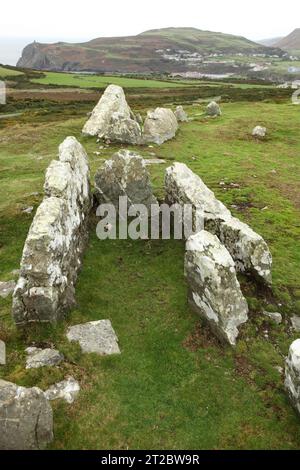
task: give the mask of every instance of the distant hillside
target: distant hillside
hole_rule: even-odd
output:
[[[225,55],[236,54],[283,54],[279,49],[265,47],[242,37],[225,34],[199,30],[194,28],[167,28],[158,30],[151,30],[135,36],[126,37],[98,38],[85,43],[73,44],[69,43],[43,44],[35,42],[26,46],[17,65],[21,67],[43,70],[64,71],[71,71],[119,72],[123,73],[180,72],[189,71],[199,67],[204,58],[212,54],[221,54]]]
[[[276,43],[275,46],[283,49],[289,52],[299,51],[300,54],[300,28],[297,28],[290,34]]]
[[[270,47],[275,46],[276,46],[276,44],[284,38],[280,37],[277,37],[275,38],[270,38],[259,40],[256,42],[259,44]]]

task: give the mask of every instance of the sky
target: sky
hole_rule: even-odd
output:
[[[35,0],[14,0],[9,2],[2,2],[0,21],[0,62],[7,63],[2,58],[7,57],[19,56],[22,48],[28,43],[34,40],[41,42],[55,42],[60,40],[74,42],[84,41],[103,36],[113,36],[134,35],[146,30],[173,26],[177,27],[184,26],[245,36],[250,39],[255,40],[266,38],[285,36],[300,25],[300,0],[285,0],[284,7],[281,2],[262,0],[179,0],[110,0],[86,0],[82,1],[70,0],[52,0],[48,2],[43,2]]]

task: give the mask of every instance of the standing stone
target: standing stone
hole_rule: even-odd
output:
[[[239,332],[237,328],[248,320],[248,308],[247,303],[241,292],[239,283],[237,279],[234,262],[228,251],[220,242],[217,237],[203,230],[189,238],[186,244],[185,269],[185,274],[188,285],[188,294],[189,302],[192,307],[204,320],[208,322],[215,335],[222,341],[234,346]]]
[[[177,163],[166,169],[165,184],[168,202],[172,204],[176,203],[181,204],[190,204],[195,208],[203,212],[205,229],[218,237],[223,244],[224,244],[234,260],[238,271],[251,273],[263,280],[266,284],[271,284],[272,280],[271,270],[272,262],[272,257],[267,245],[261,236],[256,233],[247,225],[232,216],[229,210],[216,198],[214,194],[203,182],[200,177],[193,173],[185,164]]]
[[[267,129],[265,127],[257,126],[253,129],[252,134],[253,137],[262,138],[266,137]]]
[[[294,341],[290,347],[288,357],[286,361],[285,374],[285,387],[291,402],[296,411],[300,414],[300,338],[299,340]]]
[[[5,341],[0,340],[0,365],[6,365],[6,346],[4,342]]]
[[[221,116],[222,114],[220,106],[214,101],[213,101],[209,103],[209,104],[206,108],[206,113],[207,115],[215,117],[216,116]]]
[[[54,349],[49,349],[51,348],[43,349],[34,347],[30,347],[26,349],[27,356],[26,365],[26,369],[31,369],[38,368],[46,366],[53,366],[58,364],[63,361],[64,357],[60,352]]]
[[[124,118],[124,116],[118,113],[113,113],[111,120],[104,138],[112,142],[122,143],[126,144],[137,145],[141,144],[141,130],[140,126],[137,121],[132,119]]]
[[[157,108],[153,111],[148,111],[146,119],[144,125],[144,135],[143,139],[145,143],[150,143],[152,142],[158,145],[160,145],[166,141],[174,138],[178,129],[178,125],[177,120],[174,113],[170,109],[162,108]]]
[[[141,140],[141,129],[126,101],[125,93],[121,87],[116,85],[109,85],[106,89],[98,103],[92,112],[91,116],[84,126],[82,131],[84,135],[94,136],[111,141],[132,144],[139,144]]]
[[[188,117],[182,106],[177,106],[176,108],[175,115],[177,119],[178,122],[188,122]]]
[[[150,210],[152,204],[156,204],[157,200],[153,195],[149,174],[144,159],[138,155],[124,150],[113,155],[111,160],[106,161],[102,167],[98,171],[95,176],[95,196],[100,204],[107,203],[111,203],[118,209],[119,197],[123,196],[127,196],[128,200],[128,205],[143,204]]]
[[[53,416],[52,409],[42,390],[38,388],[28,388],[20,387],[14,384],[0,380],[0,450],[37,450],[45,448],[53,439]]]
[[[109,320],[100,320],[70,327],[67,333],[67,337],[70,342],[74,341],[79,343],[83,352],[86,353],[95,353],[101,355],[105,355],[120,354],[120,350],[118,344],[118,338]]]
[[[78,271],[81,265],[80,259],[86,245],[88,234],[87,228],[88,216],[91,206],[88,159],[83,147],[74,137],[69,137],[59,146],[59,160],[52,161],[47,170],[44,188],[45,192],[45,198],[37,210],[25,242],[21,263],[21,270],[20,277],[13,295],[13,316],[16,324],[21,325],[33,322],[54,322],[60,319],[68,309],[75,305],[75,287]]]

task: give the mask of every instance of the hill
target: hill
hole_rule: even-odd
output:
[[[26,46],[17,65],[21,67],[42,70],[65,71],[119,72],[123,73],[182,72],[198,69],[205,58],[214,54],[220,55],[249,54],[283,54],[280,50],[257,44],[245,38],[226,34],[199,30],[194,28],[166,28],[164,29],[147,31],[136,36],[104,38],[98,38],[85,43],[74,44],[61,42],[53,44],[43,44],[35,42]]]
[[[270,47],[275,46],[276,46],[276,44],[284,38],[280,37],[277,37],[275,38],[270,38],[258,40],[257,43],[262,45]]]
[[[276,43],[274,46],[281,48],[289,52],[299,52],[300,54],[300,28],[297,28],[291,33],[287,36]]]

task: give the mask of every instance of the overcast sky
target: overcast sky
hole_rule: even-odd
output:
[[[300,26],[300,0],[286,0],[282,3],[268,0],[149,0],[82,0],[53,0],[45,2],[38,0],[11,0],[2,2],[0,21],[0,41],[4,38],[16,39],[20,37],[22,43],[26,37],[30,42],[34,39],[41,42],[62,40],[67,41],[81,41],[103,36],[111,36],[134,35],[149,29],[168,27],[191,26],[201,29],[241,35],[253,40],[287,35],[294,29]]]

